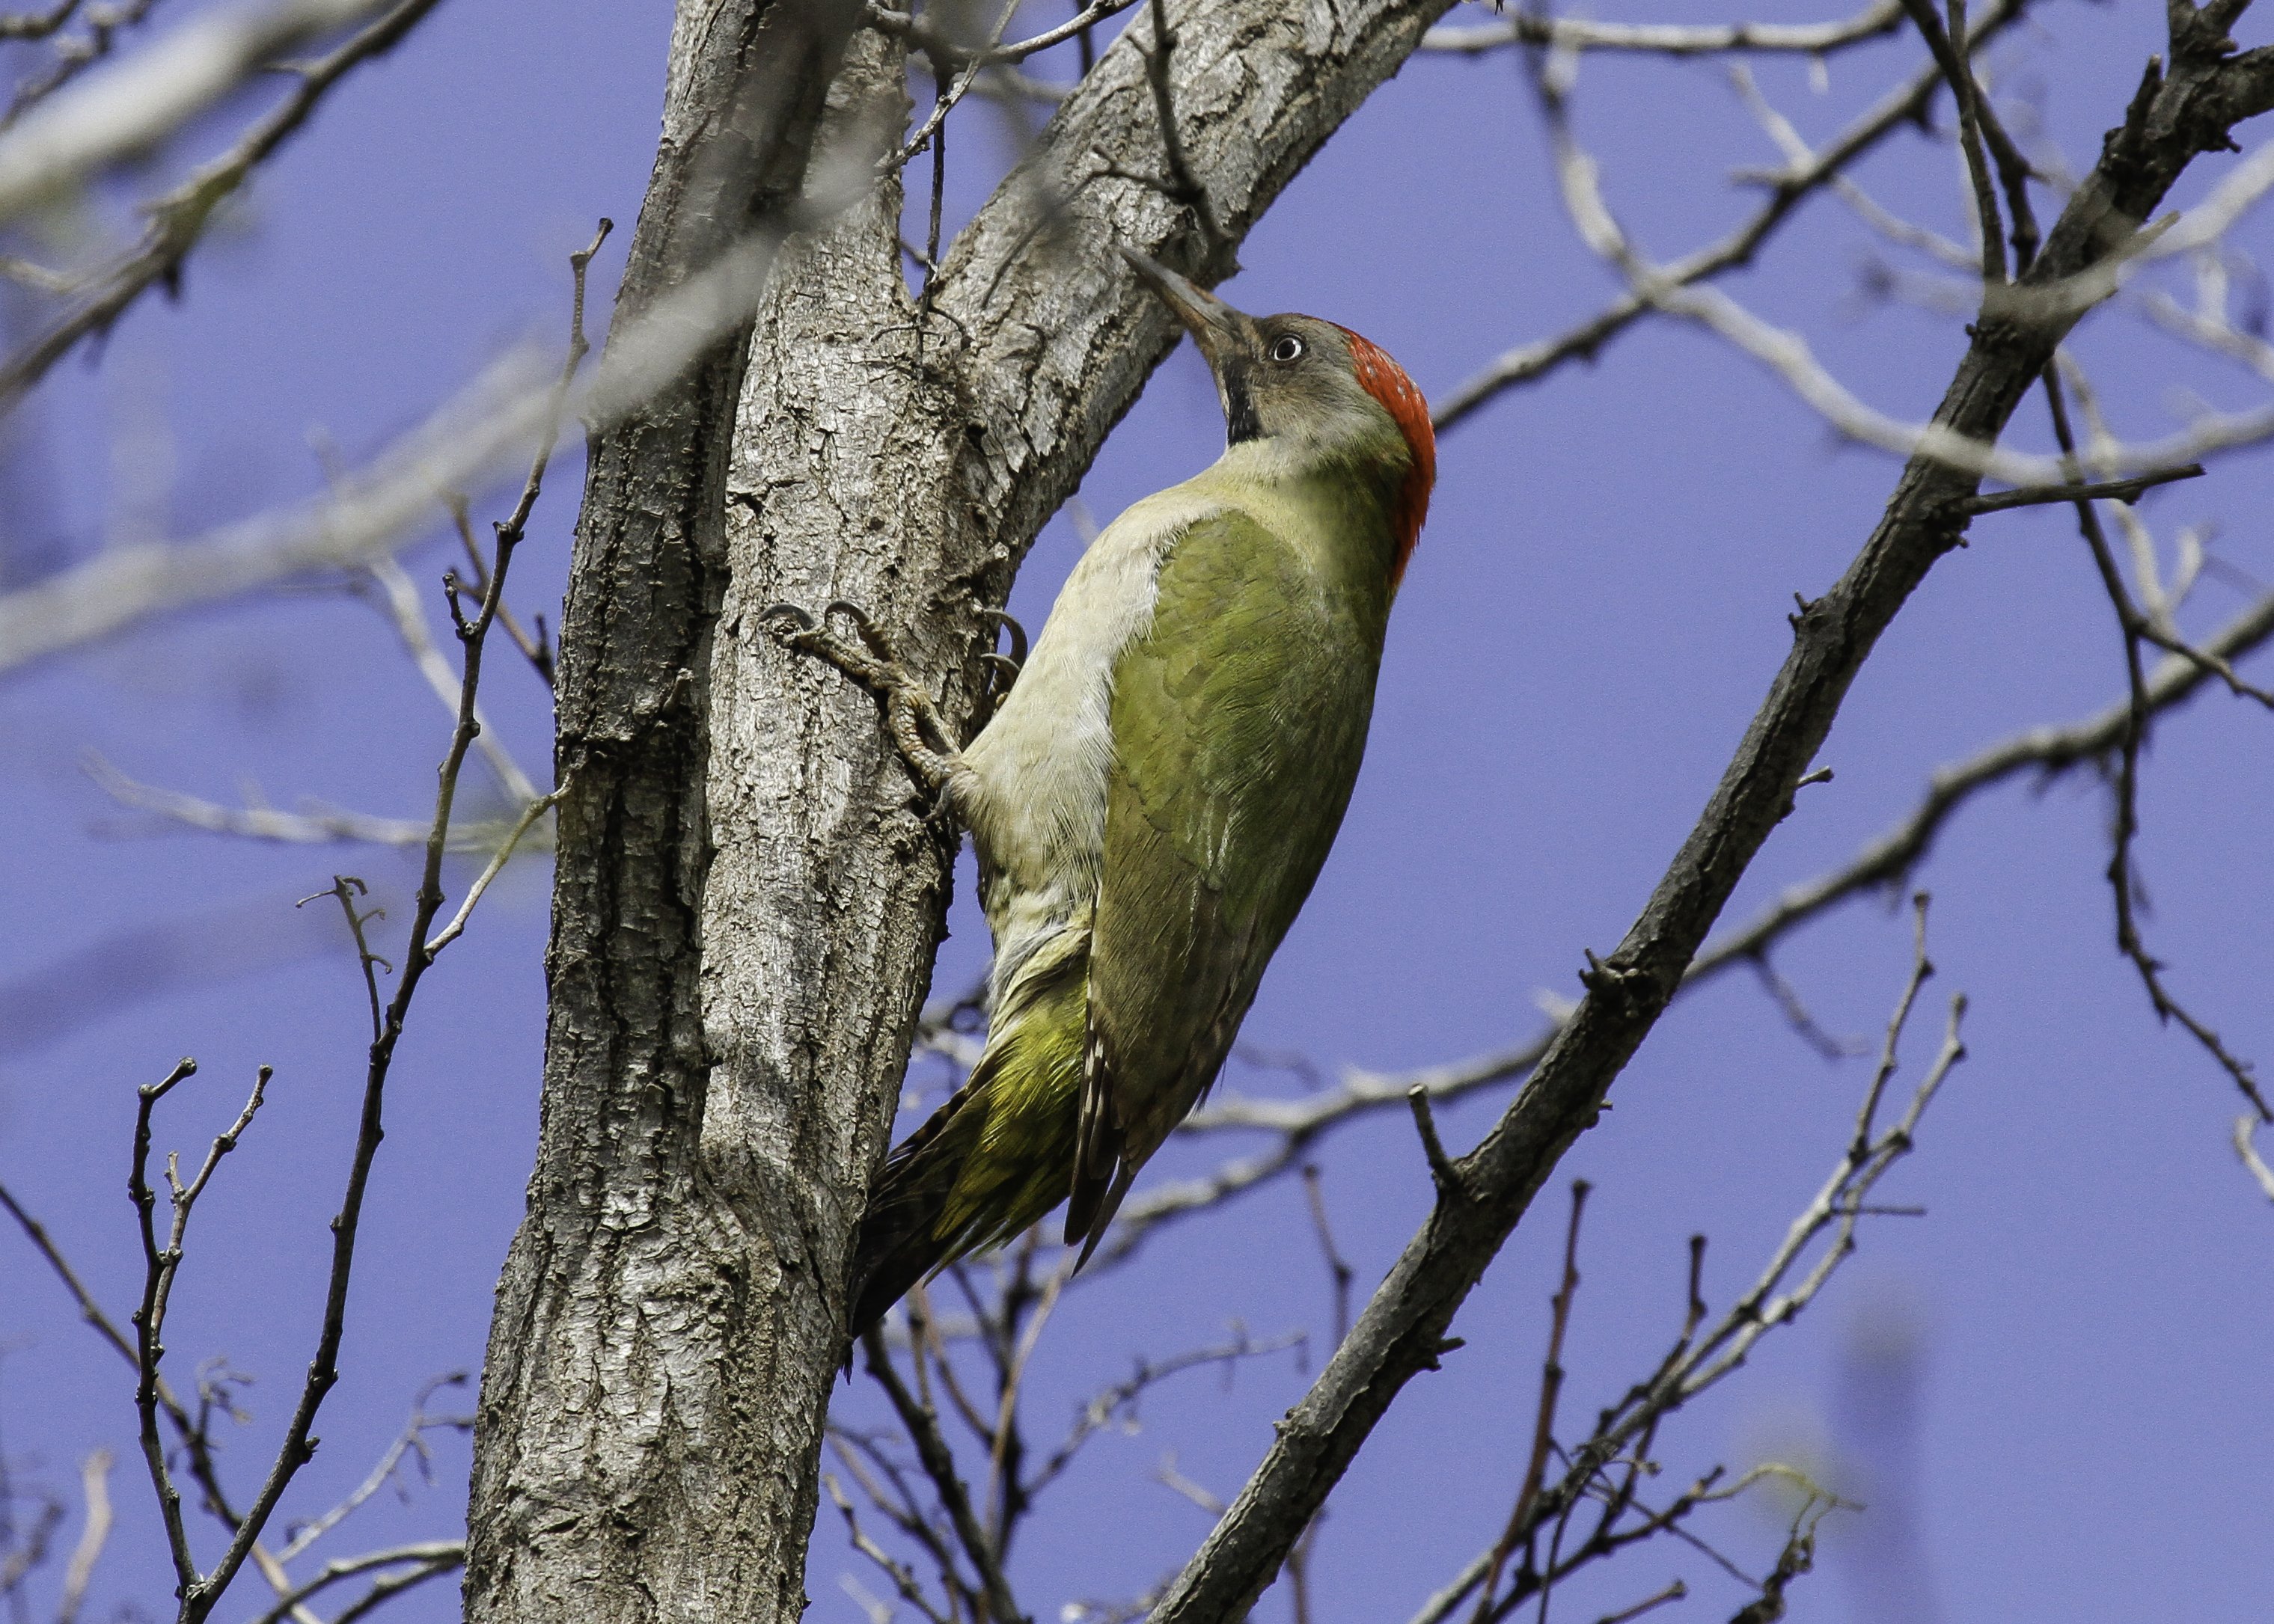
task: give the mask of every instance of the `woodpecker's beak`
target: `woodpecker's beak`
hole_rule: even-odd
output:
[[[1212,367],[1253,346],[1253,321],[1249,317],[1163,265],[1140,252],[1122,244],[1119,251],[1141,277],[1170,308],[1193,336]]]

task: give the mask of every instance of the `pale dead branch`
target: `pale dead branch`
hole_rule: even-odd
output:
[[[83,1529],[67,1565],[56,1612],[56,1624],[76,1624],[97,1563],[109,1535],[114,1515],[109,1492],[109,1475],[115,1461],[109,1450],[100,1447],[91,1452],[82,1464],[81,1485],[86,1510]]]
[[[2237,1154],[2244,1167],[2270,1200],[2274,1200],[2274,1168],[2270,1168],[2255,1147],[2255,1136],[2260,1123],[2255,1114],[2245,1113],[2238,1116],[2233,1128],[2233,1141]]]
[[[0,138],[0,219],[10,218],[82,182],[97,168],[151,147],[237,88],[278,53],[378,11],[387,0],[270,0],[210,11],[179,26],[139,52],[88,76],[75,87],[44,102]]]
[[[1521,44],[1572,51],[1607,50],[1684,56],[1737,53],[1797,53],[1821,56],[1860,41],[1886,35],[1900,28],[1904,13],[1900,0],[1877,0],[1849,19],[1811,24],[1739,23],[1726,25],[1625,24],[1525,11],[1478,25],[1439,24],[1424,37],[1422,50],[1472,55]]]

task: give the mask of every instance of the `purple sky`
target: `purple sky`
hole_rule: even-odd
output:
[[[1794,1619],[1901,1623],[2265,1618],[2274,1218],[2226,1143],[2233,1087],[2172,1032],[2114,954],[2104,866],[2107,798],[2090,778],[2002,792],[1963,812],[1920,877],[1939,968],[1907,1045],[1905,1082],[1931,1053],[1950,991],[1972,996],[1969,1059],[1884,1198],[1929,1209],[1867,1227],[1863,1255],[1745,1370],[1661,1434],[1662,1486],[1774,1455],[1842,1462],[1871,1509],[1826,1523],[1826,1560],[1793,1595]],[[1694,332],[1642,329],[1447,435],[1429,523],[1390,637],[1369,760],[1319,889],[1266,981],[1245,1038],[1257,1049],[1399,1068],[1460,1057],[1531,1035],[1537,989],[1576,994],[1583,949],[1607,951],[1701,806],[1787,646],[1794,590],[1814,594],[1837,575],[1877,516],[1895,475],[1887,457],[1845,448],[1774,378]],[[335,591],[289,591],[144,631],[0,685],[0,1176],[41,1214],[122,1319],[139,1273],[123,1191],[133,1087],[195,1054],[202,1075],[166,1108],[160,1144],[189,1149],[222,1127],[256,1066],[276,1067],[267,1110],[201,1207],[176,1300],[169,1368],[201,1358],[258,1378],[228,1470],[249,1489],[287,1410],[312,1332],[359,1075],[363,996],[332,921],[290,906],[337,871],[407,902],[402,856],[155,832],[109,805],[78,767],[95,749],[143,781],[228,800],[302,798],[423,817],[447,720],[370,608]],[[652,152],[669,8],[450,0],[394,58],[361,72],[267,172],[174,305],[155,299],[124,322],[94,368],[58,369],[5,469],[10,579],[94,551],[122,495],[113,448],[124,439],[170,444],[155,522],[177,535],[313,490],[312,436],[359,457],[418,416],[507,342],[559,329],[566,258],[603,213],[629,230]],[[1411,1387],[1333,1501],[1318,1556],[1325,1620],[1402,1619],[1487,1541],[1508,1513],[1525,1453],[1572,1176],[1594,1180],[1567,1362],[1567,1423],[1613,1400],[1678,1326],[1685,1239],[1711,1235],[1706,1289],[1725,1304],[1756,1270],[1843,1146],[1869,1066],[1805,1047],[1750,976],[1686,1000],[1660,1026],[1463,1314],[1467,1348]],[[1561,329],[1615,291],[1555,197],[1539,119],[1513,62],[1417,61],[1333,139],[1243,252],[1224,292],[1255,312],[1299,308],[1343,321],[1441,395],[1494,352]],[[359,1478],[428,1376],[477,1368],[536,1124],[543,867],[518,864],[428,981],[403,1048],[356,1282],[345,1379],[318,1428],[325,1446],[287,1504],[305,1516]],[[1931,770],[2014,729],[2097,710],[2120,694],[2120,648],[2072,520],[2052,512],[1996,516],[1932,575],[1860,680],[1804,793],[1728,917],[1742,917],[1908,810]],[[2157,733],[2142,798],[2148,929],[2178,988],[2235,1047],[2274,1057],[2274,722],[2209,693]],[[1040,1507],[1013,1563],[1023,1602],[1129,1596],[1179,1563],[1209,1520],[1152,1477],[1165,1451],[1186,1477],[1229,1497],[1308,1379],[1290,1354],[1156,1391]],[[1326,1276],[1292,1180],[1152,1241],[1137,1262],[1069,1296],[1036,1356],[1029,1424],[1042,1440],[1140,1354],[1326,1327]],[[119,1453],[120,1522],[87,1617],[165,1611],[169,1583],[147,1485],[132,1460],[131,1375],[75,1320],[28,1248],[0,1234],[0,1447],[15,1478],[72,1493],[78,1461],[98,1444]],[[1777,155],[1729,92],[1721,66],[1590,59],[1577,90],[1611,201],[1648,249],[1671,258],[1750,207],[1726,177]],[[1731,287],[1863,395],[1905,417],[1923,415],[1962,348],[1957,323],[1861,297],[1864,268],[1893,252],[1821,198]],[[2160,8],[2050,0],[1995,59],[2080,169],[2159,44]],[[1359,1125],[1321,1153],[1335,1225],[1368,1290],[1429,1197],[1426,1168],[1402,1114]],[[1779,959],[1830,1030],[1876,1038],[1909,966],[1908,921],[1856,904],[1794,939]],[[1215,455],[1222,421],[1190,348],[1162,369],[1082,491],[1100,519]],[[2104,312],[2081,340],[2123,431],[2166,432],[2191,395],[2232,409],[2257,399],[2237,372]],[[2142,511],[2167,539],[2184,523],[2218,526],[2218,555],[2263,580],[2269,463],[2246,453]],[[1557,1598],[1558,1616],[1590,1619],[1648,1596],[1678,1573],[1694,1588],[1681,1616],[1725,1619],[1743,1594],[1702,1555],[1651,1545]],[[1765,92],[1812,137],[1909,72],[1909,39],[1860,48],[1818,94],[1800,64],[1758,66]],[[435,1485],[374,1503],[320,1550],[328,1556],[461,1529],[465,1446],[440,1439]],[[1858,172],[1881,200],[1954,236],[1964,231],[1949,149],[1897,136]],[[576,490],[572,458],[538,510],[516,602],[556,599]],[[484,692],[501,733],[533,771],[548,756],[544,695],[501,658]],[[816,1620],[857,1620],[840,1575],[877,1590],[825,1510],[808,1579]],[[1037,627],[1081,544],[1063,515],[1037,545],[1013,599]],[[960,113],[954,198],[968,212],[1006,153],[991,113]],[[1698,1525],[1758,1570],[1781,1538],[1771,1501],[1714,1508]],[[939,989],[959,989],[985,953],[967,860]],[[2208,628],[2245,601],[2210,579],[2187,623]],[[446,1586],[387,1615],[405,1624],[455,1614]],[[1444,1114],[1465,1149],[1505,1101]],[[1173,1146],[1154,1177],[1246,1147]],[[405,562],[430,583],[447,563],[439,534]],[[1653,19],[1726,19],[1704,4],[1653,8]],[[2225,162],[2204,161],[2176,199],[2197,197]],[[2014,442],[2048,441],[2034,402]]]

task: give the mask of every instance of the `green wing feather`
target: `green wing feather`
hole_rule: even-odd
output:
[[[1088,976],[1088,1030],[1068,1234],[1095,1246],[1138,1169],[1212,1086],[1275,949],[1311,889],[1344,815],[1362,756],[1389,605],[1388,582],[1359,549],[1304,550],[1243,512],[1229,509],[1190,527],[1163,564],[1152,628],[1126,649],[1115,670],[1111,725],[1115,745]]]

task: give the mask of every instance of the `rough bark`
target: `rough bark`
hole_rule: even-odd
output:
[[[1585,976],[1588,993],[1490,1135],[1453,1167],[1456,1177],[1313,1388],[1283,1419],[1267,1457],[1152,1615],[1152,1624],[1212,1624],[1243,1618],[1406,1380],[1437,1364],[1453,1315],[1572,1141],[1596,1119],[1612,1083],[1666,1007],[1710,928],[1770,831],[1791,810],[1793,795],[1874,643],[1937,561],[1961,541],[1959,515],[1979,478],[1922,455],[1906,465],[1880,522],[1837,583],[1794,618],[1795,645],[1694,829],[1615,952]],[[2194,156],[2228,147],[2230,125],[2274,107],[2274,49],[2225,58],[2233,45],[2183,0],[2172,0],[2173,68],[2167,79],[2154,64],[2121,127],[2111,132],[2097,166],[2071,199],[2022,287],[2042,289],[2089,268],[2128,244]],[[1994,441],[2082,312],[2013,297],[1982,317],[1934,420],[1980,440]]]
[[[485,1372],[471,1510],[466,1615],[482,1620],[796,1616],[806,1504],[772,1481],[739,1421],[719,1410],[737,1393],[719,1380],[681,1380],[681,1357],[718,1358],[751,1323],[752,1278],[766,1265],[708,1188],[697,1146],[707,1072],[699,1022],[697,904],[704,861],[703,670],[719,583],[722,475],[744,340],[736,335],[592,447],[561,637],[556,765],[568,787],[561,805],[541,1139],[526,1218],[504,1268]],[[686,0],[674,27],[661,143],[617,302],[618,327],[796,202],[828,85],[860,12],[857,0]],[[722,1512],[755,1551],[721,1549],[712,1534]]]
[[[821,1419],[842,1345],[851,1236],[884,1145],[946,901],[949,848],[923,822],[866,696],[772,643],[757,613],[777,599],[864,603],[960,724],[970,717],[985,635],[977,610],[1002,601],[1017,562],[1174,339],[1169,320],[1110,252],[1117,237],[1198,272],[1227,270],[1233,244],[1322,141],[1408,54],[1450,0],[1247,1],[1175,7],[1174,101],[1185,147],[1224,234],[1211,243],[1171,187],[1107,171],[1165,177],[1158,114],[1131,40],[1118,41],[1053,120],[1031,162],[957,240],[928,314],[901,280],[896,183],[785,251],[750,338],[723,349],[642,418],[595,447],[564,629],[559,763],[572,786],[561,809],[542,1135],[530,1211],[501,1285],[478,1438],[467,1612],[477,1620],[795,1619],[814,1502]],[[619,310],[636,306],[722,245],[734,200],[803,168],[813,124],[752,109],[818,109],[832,53],[812,49],[774,103],[745,94],[779,5],[682,3],[665,138]],[[840,117],[900,87],[896,48],[862,34],[836,88]],[[704,146],[700,136],[738,113],[752,137]],[[737,376],[740,420],[729,455],[718,425]]]

